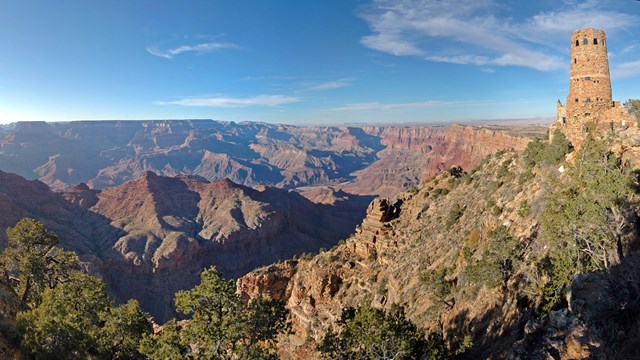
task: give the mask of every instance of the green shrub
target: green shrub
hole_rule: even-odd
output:
[[[627,176],[623,171],[618,161],[609,151],[607,143],[587,137],[578,153],[576,167],[565,173],[562,183],[552,183],[556,188],[546,196],[547,204],[541,215],[539,238],[549,249],[549,255],[540,262],[539,269],[550,279],[545,288],[545,310],[552,309],[563,301],[565,291],[574,276],[580,273],[607,269],[609,265],[609,254],[622,248],[621,241],[622,230],[630,220],[625,218],[623,209],[629,205],[629,198],[634,193]]]
[[[502,179],[509,178],[511,175],[509,168],[513,160],[514,159],[510,158],[502,163],[498,169],[496,173],[496,178],[498,179]]]
[[[542,163],[548,165],[552,165],[556,164],[565,159],[566,154],[570,153],[573,149],[572,145],[563,133],[558,130],[555,130],[552,140],[546,148],[543,154]]]
[[[450,270],[446,268],[440,268],[440,269],[429,271],[421,275],[420,279],[422,282],[430,287],[435,298],[439,302],[444,302],[446,298],[451,292],[455,285],[455,281],[451,280],[445,280]]]
[[[368,258],[369,261],[373,261],[377,260],[378,256],[377,251],[375,248],[371,248],[369,253]]]
[[[495,216],[499,216],[504,211],[498,206],[496,205],[492,207],[492,214]]]
[[[350,308],[344,309],[341,317],[337,323],[343,325],[339,334],[329,330],[317,348],[326,359],[375,359],[379,358],[396,359],[417,359],[427,357],[429,350],[424,336],[411,321],[406,319],[403,307],[393,304],[388,313],[365,304],[356,309]]]
[[[506,283],[521,260],[518,246],[519,242],[509,234],[508,229],[504,226],[499,226],[488,234],[488,238],[489,242],[485,251],[479,261],[469,264],[465,271],[471,284],[477,287],[485,285],[489,288],[494,288],[501,285],[506,286]]]
[[[387,292],[388,279],[386,278],[382,278],[379,283],[378,285],[377,294],[380,295],[385,295]]]
[[[518,210],[518,215],[522,217],[524,217],[528,216],[530,212],[529,208],[529,204],[527,200],[526,199],[521,202],[519,207]]]
[[[447,195],[449,192],[449,190],[445,188],[438,188],[434,190],[433,191],[432,193],[436,198]]]
[[[566,154],[570,153],[573,149],[572,145],[563,133],[556,129],[550,142],[546,142],[539,139],[530,142],[523,152],[523,160],[528,169],[531,170],[536,165],[553,165],[557,164],[565,159]]]
[[[523,159],[525,163],[529,169],[540,163],[541,158],[541,154],[544,150],[546,146],[544,142],[540,139],[535,139],[529,143],[523,152]]]
[[[518,184],[521,185],[522,185],[532,180],[535,176],[535,174],[530,170],[526,170],[518,176]]]
[[[461,206],[457,203],[455,203],[450,211],[446,221],[446,227],[449,228],[457,222],[464,213],[465,207]]]

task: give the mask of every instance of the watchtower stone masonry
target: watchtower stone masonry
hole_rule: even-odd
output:
[[[557,108],[557,120],[552,126],[552,131],[555,127],[565,133],[575,145],[581,143],[587,131],[594,131],[600,133],[624,128],[631,125],[629,114],[621,105],[619,101],[613,101],[608,58],[606,37],[605,32],[599,29],[589,28],[575,31],[571,35],[570,81],[569,92],[564,106],[558,99]]]
[[[572,35],[570,72],[570,85],[566,103],[567,113],[570,121],[602,112],[612,106],[612,94],[605,33],[601,30],[588,29],[575,31]]]

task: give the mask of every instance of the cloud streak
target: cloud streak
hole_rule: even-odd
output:
[[[307,90],[317,91],[332,90],[352,86],[354,79],[350,78],[341,79],[320,83],[310,86]]]
[[[594,26],[613,32],[627,27],[639,21],[639,16],[603,8],[602,1],[563,1],[554,11],[542,12],[519,18],[505,12],[514,12],[508,7],[520,5],[487,0],[374,0],[370,6],[362,8],[358,15],[368,23],[372,33],[361,38],[360,42],[364,47],[398,56],[419,56],[428,61],[485,66],[515,66],[526,67],[541,71],[551,71],[564,68],[567,62],[563,59],[566,40],[573,30]]]
[[[359,103],[347,104],[343,106],[332,108],[329,110],[336,111],[384,111],[403,110],[410,109],[429,108],[444,107],[458,105],[465,103],[466,102],[444,101],[435,101],[429,100],[429,101],[398,103],[381,103],[377,102]]]
[[[175,56],[186,53],[196,53],[198,54],[212,52],[223,49],[237,49],[240,47],[235,44],[231,43],[225,43],[212,42],[208,43],[204,43],[195,45],[184,45],[171,49],[161,50],[155,47],[147,47],[146,50],[151,54],[162,58],[169,59],[173,59]]]
[[[288,104],[300,102],[302,100],[295,97],[280,95],[259,95],[259,96],[239,98],[225,97],[190,97],[173,101],[157,101],[153,104],[160,105],[176,105],[187,106],[206,107],[229,108],[251,107],[255,106],[276,107]]]
[[[620,64],[612,69],[612,77],[618,79],[632,77],[640,75],[640,60],[634,61]]]

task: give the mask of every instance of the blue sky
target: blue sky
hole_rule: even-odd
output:
[[[27,120],[61,121],[87,119],[159,119],[204,118],[237,121],[260,121],[295,124],[331,124],[365,122],[430,122],[553,116],[557,99],[565,100],[568,89],[569,40],[572,30],[589,27],[602,28],[607,34],[615,99],[640,98],[640,0],[541,0],[537,1],[457,0],[153,0],[1,0],[0,5],[0,123]]]

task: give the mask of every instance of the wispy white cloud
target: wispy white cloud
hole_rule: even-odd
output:
[[[308,90],[318,91],[327,90],[331,90],[341,88],[348,87],[353,85],[354,79],[352,78],[342,78],[344,79],[339,79],[320,83],[314,84],[308,87]]]
[[[187,106],[210,107],[232,108],[258,106],[275,107],[288,104],[300,102],[302,100],[295,97],[280,95],[259,95],[259,96],[239,98],[225,97],[190,97],[172,101],[157,101],[153,104],[160,105],[178,105]]]
[[[146,49],[150,54],[167,59],[171,59],[176,56],[181,54],[190,52],[195,53],[203,53],[216,51],[222,49],[236,49],[240,48],[236,44],[230,43],[208,42],[210,43],[203,43],[195,45],[183,45],[175,48],[169,49],[161,50],[156,47],[147,47]]]
[[[466,64],[483,65],[492,64],[495,60],[489,58],[485,56],[471,55],[464,55],[460,56],[429,56],[424,59],[434,62],[443,62],[457,64]]]
[[[637,47],[637,43],[633,43],[633,44],[627,46],[620,52],[623,53],[629,53]]]
[[[575,30],[585,28],[592,27],[597,24],[596,28],[606,29],[607,32],[613,32],[620,29],[623,29],[638,21],[638,17],[633,15],[616,11],[606,10],[599,7],[596,3],[587,3],[573,7],[559,9],[555,11],[545,12],[535,15],[524,24],[520,25],[514,25],[515,29],[530,30],[536,30],[538,34],[543,35],[549,33],[569,33]]]
[[[363,37],[360,42],[366,47],[399,56],[422,55],[423,51],[408,41],[403,40],[400,34],[390,33],[376,33],[378,34]]]
[[[463,64],[526,67],[542,71],[549,71],[564,68],[567,62],[563,60],[566,39],[573,30],[594,26],[614,32],[639,22],[639,16],[605,8],[603,1],[587,0],[576,1],[568,0],[559,3],[555,10],[518,18],[511,15],[500,15],[510,10],[508,6],[519,6],[513,3],[509,5],[492,0],[374,0],[370,6],[362,8],[359,14],[370,26],[372,34],[362,37],[360,42],[366,47],[398,56],[420,56],[429,61]]]
[[[429,101],[398,103],[382,103],[376,102],[360,103],[346,104],[346,105],[329,109],[333,111],[386,111],[410,109],[443,107],[457,105],[458,105],[464,102],[444,101]]]
[[[616,66],[611,70],[612,74],[612,77],[616,78],[616,79],[632,77],[636,76],[640,76],[640,59],[639,61],[635,61],[623,63]]]

